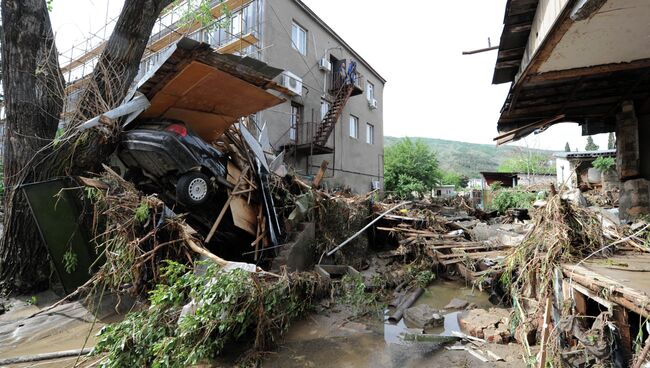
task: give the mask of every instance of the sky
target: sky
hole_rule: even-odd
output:
[[[462,51],[488,47],[488,37],[497,46],[501,32],[506,0],[466,0],[440,1],[405,0],[399,2],[384,0],[302,0],[311,8],[387,80],[383,96],[384,112],[384,134],[390,136],[427,137],[493,145],[499,113],[508,91],[509,84],[491,85],[496,56],[496,51],[464,56]],[[123,0],[55,0],[51,17],[59,51],[64,53],[77,42],[85,40],[93,32],[103,34],[102,26],[106,20],[119,15]],[[567,123],[553,126],[543,133],[511,144],[527,147],[562,151],[568,141],[572,149],[584,149],[586,137],[581,136],[581,128],[576,124]],[[604,150],[607,145],[607,134],[594,136],[595,142]]]

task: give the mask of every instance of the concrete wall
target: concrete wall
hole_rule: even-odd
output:
[[[281,105],[259,113],[258,118],[261,123],[267,122],[270,143],[275,150],[280,151],[284,145],[290,143],[289,134],[292,101],[301,105],[303,110],[303,122],[315,122],[320,121],[321,100],[333,100],[326,92],[328,74],[318,69],[318,63],[323,56],[329,59],[331,55],[339,59],[355,59],[350,51],[293,0],[263,0],[264,24],[262,35],[262,60],[270,64],[287,70],[303,79],[303,96],[296,96]],[[370,190],[372,182],[379,180],[383,184],[383,82],[357,59],[358,70],[366,81],[373,83],[378,104],[377,109],[370,109],[365,94],[351,97],[328,143],[335,148],[335,153],[307,158],[306,156],[292,155],[286,158],[287,163],[292,164],[300,175],[315,175],[323,159],[329,161],[329,168],[323,182],[326,187],[350,187],[356,192],[366,192]],[[293,20],[307,31],[307,52],[304,56],[292,47],[291,32]],[[349,118],[351,114],[359,118],[359,134],[357,139],[349,137]],[[374,125],[374,144],[366,143],[366,123]]]

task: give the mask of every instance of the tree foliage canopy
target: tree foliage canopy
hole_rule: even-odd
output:
[[[600,148],[599,147],[598,145],[594,143],[592,136],[588,136],[587,139],[587,143],[585,147],[585,150],[588,151],[596,151]]]
[[[441,173],[439,169],[439,164],[435,153],[425,144],[419,140],[414,141],[408,138],[404,138],[395,144],[390,146],[385,149],[384,165],[384,173],[385,187],[387,191],[393,192],[401,197],[409,197],[412,192],[423,193],[430,190],[433,186],[441,183]]]
[[[549,157],[545,155],[537,153],[528,153],[522,152],[507,159],[499,166],[498,171],[501,172],[511,172],[533,174],[550,174],[554,173],[555,169],[553,166],[549,165]]]

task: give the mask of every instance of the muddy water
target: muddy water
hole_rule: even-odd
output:
[[[516,356],[518,350],[518,346],[495,346],[491,349],[502,356],[514,357],[507,362],[491,363],[482,363],[462,352],[446,350],[438,344],[421,342],[414,343],[404,342],[400,336],[410,328],[402,320],[397,324],[381,323],[379,318],[360,322],[348,322],[345,313],[326,315],[316,315],[294,325],[287,334],[279,350],[263,362],[263,367],[455,367],[459,366],[474,367],[512,367],[523,366]],[[442,309],[453,298],[463,299],[482,308],[491,307],[487,295],[458,283],[439,281],[425,291],[415,304],[428,304],[436,309]],[[452,312],[445,315],[444,326],[425,332],[451,335],[451,331],[459,331],[458,318],[459,312]]]

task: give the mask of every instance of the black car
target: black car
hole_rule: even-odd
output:
[[[156,188],[156,193],[162,189],[175,196],[176,201],[187,207],[196,207],[204,204],[220,189],[232,186],[226,181],[228,157],[214,147],[204,141],[189,129],[186,124],[181,121],[172,120],[142,121],[134,128],[123,133],[118,149],[118,156],[127,168],[128,179],[141,186],[149,184]]]

